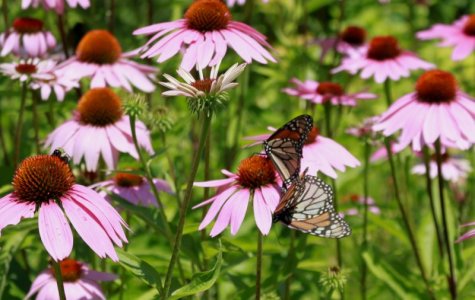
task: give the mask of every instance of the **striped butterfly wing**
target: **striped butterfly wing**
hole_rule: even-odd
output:
[[[297,181],[293,189],[293,185],[284,195],[281,201],[286,200],[285,206],[280,211],[281,220],[291,228],[307,233],[321,237],[330,238],[341,238],[351,234],[351,230],[349,226],[338,214],[335,210],[333,204],[333,192],[331,187],[315,176],[306,175],[302,179]]]
[[[313,125],[313,120],[311,116],[307,115],[301,115],[291,120],[271,135],[268,139],[264,141],[264,148],[267,155],[270,158],[283,181],[283,187],[285,191],[298,177],[300,172],[300,160],[302,157],[302,148]]]

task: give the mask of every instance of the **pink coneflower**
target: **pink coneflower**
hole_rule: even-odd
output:
[[[78,164],[84,159],[87,171],[97,171],[99,158],[103,159],[108,169],[114,169],[118,160],[119,153],[128,153],[138,160],[138,154],[133,143],[131,130],[129,122],[129,117],[123,114],[121,98],[109,88],[92,89],[85,93],[80,100],[73,118],[67,121],[54,130],[47,138],[45,145],[54,149],[59,148],[63,148],[73,159],[74,164]],[[153,153],[149,132],[143,123],[137,121],[136,131],[139,145],[152,155]]]
[[[366,48],[366,40],[367,34],[365,29],[361,27],[352,25],[347,27],[340,33],[338,37],[332,37],[324,39],[318,40],[315,42],[322,47],[321,54],[321,60],[325,57],[328,52],[334,48],[336,42],[336,51],[342,54],[348,55],[353,54],[364,53]]]
[[[51,257],[56,261],[61,260],[69,256],[73,247],[73,235],[68,220],[72,223],[78,234],[91,249],[102,258],[109,257],[117,262],[118,257],[114,249],[114,243],[121,248],[123,242],[128,242],[121,226],[127,226],[120,216],[110,204],[94,190],[75,183],[75,179],[68,164],[58,156],[48,155],[37,155],[25,159],[18,167],[13,179],[13,192],[0,199],[0,231],[7,226],[18,224],[22,218],[32,218],[38,210],[38,223],[40,236],[45,248]]]
[[[80,6],[85,9],[89,7],[90,5],[90,0],[22,0],[22,9],[25,9],[31,6],[36,8],[37,7],[41,4],[45,9],[53,9],[59,14],[63,14],[64,12],[65,3],[67,3],[70,7],[75,8],[78,6]]]
[[[373,130],[373,126],[378,122],[379,118],[378,116],[375,116],[364,119],[362,123],[356,126],[351,127],[346,130],[346,133],[355,137],[362,138],[366,138],[375,139],[377,135],[377,133]]]
[[[137,30],[133,34],[140,35],[144,34],[148,35],[155,34],[143,48],[142,58],[158,57],[159,64],[177,54],[180,50],[184,50],[184,56],[180,67],[188,71],[196,65],[200,69],[215,65],[221,61],[226,53],[228,45],[249,64],[253,59],[265,65],[268,61],[275,62],[274,58],[264,47],[270,48],[265,36],[246,24],[232,20],[231,13],[225,4],[219,0],[196,0],[190,6],[184,15],[184,19],[151,25]]]
[[[450,156],[446,151],[442,156],[442,175],[445,180],[453,182],[457,182],[462,179],[466,178],[471,171],[470,162],[467,160],[461,158]],[[429,166],[430,170],[430,177],[434,179],[438,174],[437,162],[436,157],[431,157]],[[424,163],[416,164],[412,169],[412,173],[422,175],[426,174],[427,171]]]
[[[475,229],[473,229],[460,236],[456,241],[456,243],[462,242],[463,241],[474,237],[475,235]],[[469,223],[463,224],[462,227],[475,226],[475,222],[471,222]]]
[[[303,149],[301,164],[301,170],[305,170],[308,169],[307,174],[314,174],[321,172],[330,177],[335,178],[338,176],[335,170],[342,172],[344,172],[347,166],[353,168],[359,166],[360,162],[349,152],[341,145],[329,138],[321,136],[317,127],[313,127],[308,136]],[[261,135],[248,137],[245,139],[258,141],[248,146],[256,145],[269,138],[271,134],[265,134]],[[268,128],[274,131],[274,128]]]
[[[377,97],[376,95],[370,93],[362,92],[351,94],[347,94],[340,84],[332,82],[319,82],[311,80],[307,80],[303,82],[295,78],[290,80],[296,87],[286,88],[282,91],[292,96],[296,96],[316,104],[321,104],[329,102],[333,105],[354,106],[357,104],[357,100],[364,100],[373,99]]]
[[[246,2],[246,0],[226,0],[227,5],[230,7],[234,6],[235,4],[240,5],[244,5]],[[262,0],[263,3],[268,3],[269,0]]]
[[[379,160],[386,159],[388,158],[388,155],[387,150],[385,146],[383,146],[379,148],[370,156],[370,162],[375,162]],[[400,152],[406,147],[403,145],[392,142],[390,142],[391,151],[392,155]]]
[[[106,299],[106,298],[101,289],[99,282],[102,281],[114,281],[117,277],[115,274],[93,271],[84,263],[69,258],[59,262],[62,277],[64,285],[65,295],[68,300],[101,299]],[[25,299],[31,298],[34,294],[38,293],[36,299],[59,300],[59,297],[55,275],[53,268],[48,268],[38,275],[34,281]]]
[[[340,66],[332,70],[333,74],[344,70],[354,75],[361,70],[360,76],[364,79],[373,77],[377,83],[381,83],[388,79],[394,80],[398,80],[403,77],[408,77],[411,71],[421,69],[425,70],[433,68],[435,66],[420,59],[413,53],[403,50],[399,46],[398,42],[393,36],[380,36],[372,39],[369,44],[361,54],[356,52],[350,53],[348,57],[344,58]]]
[[[53,34],[43,29],[43,24],[42,20],[25,17],[14,19],[13,28],[12,28],[6,32],[0,34],[0,46],[2,50],[0,53],[1,57],[11,53],[20,56],[33,57],[40,57],[45,55],[48,51],[56,47],[56,41]]]
[[[456,79],[451,73],[438,70],[434,70],[425,72],[418,80],[414,92],[406,95],[395,102],[381,117],[374,129],[380,131],[387,136],[391,135],[397,131],[402,130],[398,143],[404,148],[412,142],[412,148],[416,151],[421,151],[423,145],[431,145],[439,138],[443,145],[450,146],[454,145],[462,149],[466,148],[475,141],[475,103],[472,98],[462,92],[458,89]]]
[[[279,202],[280,196],[280,188],[277,181],[277,176],[270,160],[263,156],[255,155],[243,160],[239,165],[237,175],[225,170],[221,172],[230,178],[203,182],[195,182],[194,186],[205,187],[217,187],[218,191],[215,196],[193,207],[194,209],[211,203],[211,206],[199,227],[200,230],[206,227],[216,217],[216,221],[210,234],[213,237],[219,234],[230,224],[231,234],[235,235],[238,231],[243,221],[248,205],[249,201],[252,201],[254,209],[254,216],[256,223],[262,234],[266,235],[269,233],[272,223],[272,215]]]
[[[447,46],[454,47],[452,54],[452,59],[455,61],[462,60],[469,56],[475,49],[475,13],[470,15],[465,15],[451,25],[437,24],[432,26],[430,29],[418,32],[417,37],[422,40],[441,39],[440,46]]]
[[[91,188],[101,189],[106,191],[100,191],[98,192],[109,200],[107,192],[114,194],[136,205],[151,206],[159,207],[156,199],[151,191],[151,187],[144,176],[137,175],[130,173],[126,173],[116,172],[114,177],[108,180],[94,184]],[[158,191],[163,191],[168,193],[172,193],[171,187],[169,185],[165,180],[159,179],[152,179]]]
[[[348,209],[342,213],[343,215],[350,216],[356,216],[361,215],[363,214],[362,210],[364,210],[364,206],[367,205],[368,207],[368,212],[373,213],[371,214],[379,215],[381,212],[380,208],[377,206],[373,198],[369,197],[365,199],[362,195],[353,194],[348,196],[346,200],[344,197],[343,201],[348,200],[352,203],[356,205],[356,207],[353,207]]]
[[[91,30],[81,40],[76,49],[76,55],[64,62],[58,67],[68,76],[77,79],[86,77],[91,78],[91,88],[108,86],[115,87],[121,87],[132,93],[132,85],[145,92],[149,93],[155,90],[155,86],[152,81],[155,76],[156,68],[150,66],[139,64],[127,59],[136,54],[132,53],[122,53],[122,48],[115,36],[106,30]]]

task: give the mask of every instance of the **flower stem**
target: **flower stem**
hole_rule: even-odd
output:
[[[363,176],[363,194],[364,204],[363,227],[363,238],[361,254],[366,253],[368,246],[368,209],[369,187],[369,163],[371,151],[371,146],[367,139],[365,139],[364,155]],[[366,287],[367,271],[367,266],[362,256],[361,261],[361,281],[360,285],[361,289],[361,299],[365,300],[367,296],[366,292],[367,286]]]
[[[115,21],[115,13],[116,9],[115,4],[115,0],[109,0],[110,2],[110,4],[108,13],[109,17],[108,28],[111,33],[114,33]]]
[[[449,268],[450,273],[448,278],[449,290],[451,295],[451,299],[457,299],[457,288],[456,283],[455,270],[452,253],[451,244],[450,246],[451,241],[449,235],[446,206],[444,192],[444,180],[442,172],[442,159],[441,146],[440,139],[438,139],[435,144],[436,156],[437,162],[439,197],[442,217],[443,225],[443,229],[447,254],[448,258]]]
[[[263,247],[262,249],[263,241],[263,237],[260,231],[258,229],[257,232],[258,236],[257,245],[257,253],[256,274],[256,282],[255,299],[258,300],[260,299],[261,291],[261,287],[262,267],[262,263]]]
[[[66,59],[69,58],[68,44],[67,42],[65,25],[64,18],[62,14],[58,14],[58,21],[57,19],[58,25],[58,29],[60,34],[61,40],[63,47],[63,51],[65,55]]]
[[[54,270],[54,273],[56,281],[60,300],[66,300],[65,292],[64,287],[61,271],[61,269],[59,263],[53,259],[51,259]]]
[[[284,296],[283,299],[285,300],[289,300],[290,298],[290,294],[291,284],[293,277],[293,268],[296,265],[291,263],[296,261],[295,254],[295,243],[296,235],[295,231],[291,231],[290,235],[290,243],[287,256],[287,260],[286,263],[290,263],[292,268],[292,272],[289,275],[285,282]]]
[[[432,186],[432,180],[430,174],[431,174],[430,165],[430,156],[428,146],[424,146],[424,162],[426,170],[426,175],[425,173],[426,181],[426,187],[429,198],[432,217],[434,225],[436,231],[438,248],[440,256],[443,257],[444,255],[443,243],[443,239],[439,225],[435,205],[435,200],[433,195]]]
[[[164,298],[168,297],[169,292],[174,268],[178,258],[181,246],[186,213],[191,200],[193,184],[196,176],[200,160],[210,128],[212,116],[211,112],[209,115],[205,114],[203,115],[204,119],[200,135],[199,145],[197,150],[193,158],[191,170],[188,180],[184,198],[179,212],[179,219],[176,231],[174,246],[171,257],[166,276],[164,287]]]
[[[415,258],[427,291],[431,299],[435,299],[431,288],[428,281],[427,277],[417,245],[414,232],[411,227],[408,217],[401,199],[399,189],[395,165],[390,142],[388,138],[385,139],[385,144],[388,156],[394,188],[395,197],[404,223]]]
[[[14,168],[16,168],[18,164],[20,158],[21,138],[23,123],[26,99],[27,87],[27,83],[23,81],[22,85],[21,98],[19,114],[15,133],[14,153],[13,160]]]
[[[10,166],[10,162],[9,155],[6,145],[5,138],[3,132],[4,131],[1,113],[2,113],[1,102],[0,104],[0,146],[2,150],[3,154],[3,159],[5,166]]]
[[[3,19],[5,27],[4,27],[5,29],[9,28],[10,23],[9,25],[8,10],[8,6],[7,1],[9,0],[3,0],[2,3],[2,11]],[[5,34],[8,34],[8,31],[6,31]],[[6,39],[6,36],[5,37]]]
[[[332,138],[333,134],[332,125],[331,127],[332,121],[331,122],[332,110],[332,105],[330,101],[331,100],[329,100],[324,103],[325,120],[325,124],[327,137]]]
[[[35,140],[36,152],[38,155],[41,151],[41,149],[39,135],[39,122],[37,104],[38,94],[34,91],[32,89],[32,108],[33,120],[34,136]]]
[[[390,79],[386,79],[384,82],[384,90],[386,97],[387,108],[388,106],[389,108],[392,104],[392,103],[391,84]]]

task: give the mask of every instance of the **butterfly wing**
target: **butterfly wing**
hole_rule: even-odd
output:
[[[338,214],[335,210],[333,204],[333,192],[331,187],[315,176],[307,175],[296,183],[297,189],[289,189],[282,199],[289,197],[280,214],[287,217],[288,222],[284,222],[291,228],[299,230],[303,232],[322,237],[331,238],[341,238],[351,234],[351,230],[349,226]],[[292,194],[288,193],[293,190]]]
[[[313,119],[308,115],[301,115],[291,120],[271,135],[264,143],[264,148],[267,155],[270,158],[283,181],[283,187],[285,191],[298,177],[300,172],[300,160],[302,156],[302,148],[313,125]]]

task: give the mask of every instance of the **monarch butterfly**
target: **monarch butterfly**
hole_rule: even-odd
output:
[[[264,149],[268,157],[270,158],[283,181],[283,188],[284,192],[299,176],[300,170],[300,160],[302,157],[302,149],[309,133],[313,126],[313,120],[311,116],[307,115],[300,115],[287,123],[272,134],[268,139],[264,141]]]
[[[273,216],[273,221],[276,222],[280,221],[289,227],[307,233],[321,237],[332,238],[341,238],[351,234],[351,229],[347,223],[341,218],[335,210],[333,204],[333,192],[331,187],[315,176],[306,175],[302,175],[288,190],[283,196],[280,201]]]

